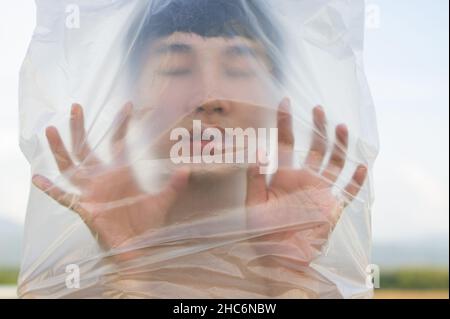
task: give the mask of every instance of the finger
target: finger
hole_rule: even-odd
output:
[[[278,136],[279,143],[288,146],[292,148],[294,144],[294,139],[292,119],[291,108],[291,103],[288,98],[284,98],[279,107],[277,115],[277,120],[279,133]]]
[[[81,105],[75,103],[72,106],[70,123],[72,143],[72,149],[75,156],[79,161],[86,164],[87,162],[91,165],[99,164],[100,162],[93,152],[87,141],[87,136],[85,128],[84,114],[83,109]]]
[[[189,168],[185,167],[176,171],[172,176],[163,190],[160,192],[159,197],[163,199],[164,203],[170,207],[177,199],[180,195],[186,188],[188,184],[191,173]]]
[[[73,211],[78,201],[76,195],[68,193],[63,190],[57,186],[51,181],[47,178],[43,176],[39,175],[34,175],[32,179],[33,184],[61,205],[70,209]]]
[[[267,201],[267,189],[266,184],[265,175],[261,174],[258,165],[251,165],[247,170],[247,184],[246,201],[246,205],[249,206],[257,205],[263,203]]]
[[[322,107],[318,106],[313,109],[314,132],[311,145],[310,150],[306,158],[305,165],[309,168],[317,172],[319,171],[326,153],[327,144],[326,121],[326,117]]]
[[[279,161],[280,165],[285,166],[290,166],[292,162],[293,149],[295,140],[293,132],[293,125],[291,109],[291,103],[288,98],[284,98],[279,107],[277,117],[278,139],[278,153]]]
[[[51,181],[47,178],[43,176],[39,175],[34,175],[32,179],[33,184],[38,188],[45,193],[51,198],[61,205],[65,207],[78,214],[83,221],[87,223],[88,214],[85,210],[81,208],[79,201],[79,196],[75,194],[68,193],[63,190],[57,186]]]
[[[327,166],[324,170],[322,174],[330,183],[334,183],[337,179],[345,166],[346,156],[348,148],[348,128],[344,125],[340,125],[336,127],[336,141],[334,145],[333,150],[329,162]]]
[[[51,126],[46,129],[46,134],[49,145],[54,157],[60,172],[64,174],[72,172],[72,174],[75,170],[75,166],[66,148],[58,131],[55,127]]]
[[[131,118],[133,106],[131,102],[127,102],[117,116],[114,122],[115,129],[111,141],[111,148],[114,159],[122,159],[125,155],[126,149],[126,145],[125,140],[128,129],[129,123]]]
[[[348,184],[344,190],[344,195],[348,201],[348,203],[352,202],[353,200],[358,194],[361,188],[364,183],[367,176],[367,167],[364,165],[359,165],[353,174],[351,182]]]

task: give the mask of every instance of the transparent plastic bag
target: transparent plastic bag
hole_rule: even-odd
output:
[[[37,26],[22,68],[20,97],[21,147],[30,164],[33,176],[26,220],[24,247],[18,292],[22,298],[352,298],[373,296],[367,281],[371,242],[370,217],[372,194],[370,173],[378,148],[374,111],[362,64],[364,1],[325,0],[321,1],[202,0],[37,0]]]

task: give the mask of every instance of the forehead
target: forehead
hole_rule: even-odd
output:
[[[197,53],[200,51],[218,51],[222,53],[233,55],[240,55],[250,53],[254,55],[264,55],[264,49],[258,42],[241,36],[236,36],[228,38],[222,37],[210,37],[206,38],[196,34],[177,32],[167,37],[161,38],[152,43],[150,50],[151,55],[160,55],[168,53]]]

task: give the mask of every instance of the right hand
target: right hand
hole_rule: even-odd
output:
[[[77,213],[83,220],[92,232],[98,239],[101,246],[106,250],[123,247],[128,240],[140,235],[149,230],[163,226],[166,220],[167,213],[186,186],[190,175],[188,170],[182,169],[176,172],[161,192],[154,194],[148,194],[140,188],[132,173],[130,166],[127,162],[125,139],[132,112],[132,104],[128,102],[117,116],[111,143],[111,149],[113,153],[113,159],[111,163],[105,163],[95,155],[86,140],[83,110],[81,106],[77,104],[72,105],[70,124],[72,140],[72,157],[68,152],[57,129],[53,127],[47,127],[46,134],[49,145],[61,174],[80,191],[78,195],[67,192],[56,185],[46,177],[39,175],[33,175],[33,184],[60,204]],[[75,157],[79,163],[73,162]]]

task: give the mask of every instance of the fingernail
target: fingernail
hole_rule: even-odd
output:
[[[348,129],[347,125],[343,124],[339,124],[336,128],[337,133],[342,137],[348,134]]]
[[[81,111],[81,106],[79,104],[75,103],[73,103],[71,109],[71,120],[77,119],[80,115]]]
[[[73,103],[71,108],[71,112],[75,114],[76,113],[78,113],[79,108],[80,110],[80,105],[76,103]]]
[[[360,165],[359,169],[358,169],[360,173],[365,173],[363,174],[367,173],[368,170],[366,166],[364,165]]]
[[[46,128],[46,136],[48,137],[51,133],[56,131],[56,127],[52,126],[50,126]]]

